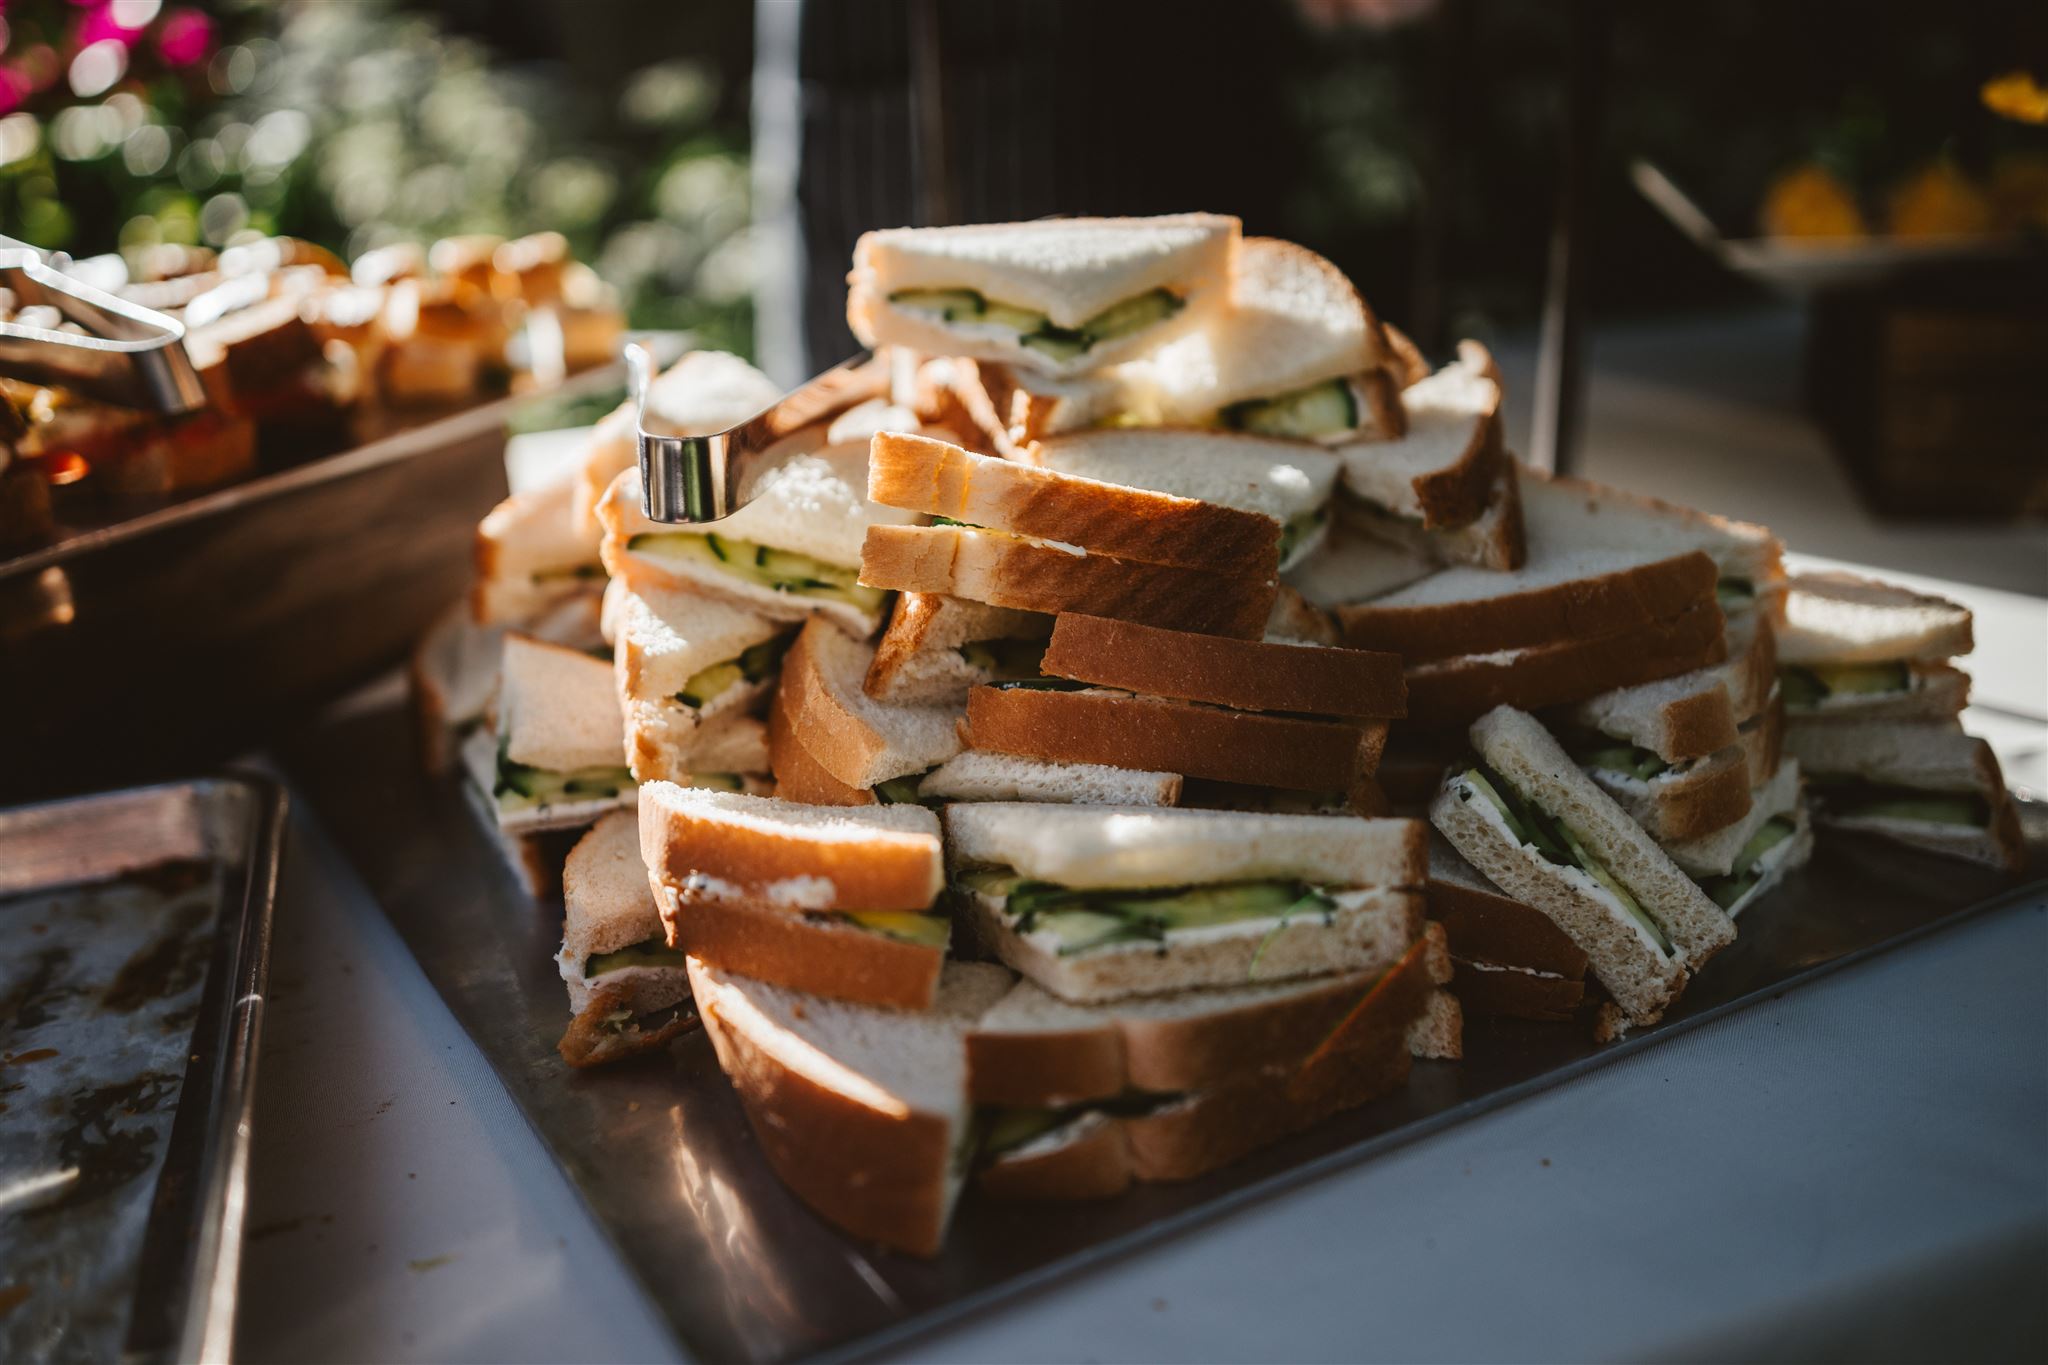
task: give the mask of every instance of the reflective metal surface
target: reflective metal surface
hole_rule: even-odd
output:
[[[190,413],[206,405],[205,389],[184,348],[184,323],[117,297],[51,267],[34,247],[0,249],[0,286],[12,290],[19,306],[40,305],[51,307],[84,332],[48,330],[0,319],[0,374],[38,384],[59,385],[113,404],[168,414]]]
[[[1098,1262],[1566,1079],[1752,1000],[1980,909],[2043,898],[2048,882],[2016,889],[1987,871],[1852,839],[1823,839],[1813,865],[1743,915],[1739,941],[1709,965],[1668,1020],[1602,1049],[1576,1026],[1470,1020],[1463,1064],[1418,1063],[1409,1088],[1194,1183],[1140,1187],[1112,1201],[1071,1205],[1012,1205],[964,1198],[943,1255],[926,1263],[856,1244],[816,1219],[771,1174],[702,1034],[680,1040],[668,1054],[598,1072],[574,1073],[553,1051],[568,1012],[553,954],[560,940],[560,903],[533,903],[515,888],[453,782],[429,781],[413,769],[403,711],[390,707],[354,712],[304,737],[287,752],[287,766],[433,981],[689,1350],[702,1360],[866,1355],[1000,1298],[1077,1273]],[[2048,866],[2048,806],[2023,808],[2036,877]]]
[[[886,391],[888,372],[886,360],[866,351],[805,383],[763,412],[726,432],[681,437],[648,430],[647,398],[657,370],[652,355],[636,342],[625,346],[635,410],[643,509],[649,519],[667,524],[720,521],[738,511],[756,492],[749,479],[753,460],[793,434]]]
[[[239,1267],[255,1056],[259,1039],[284,796],[272,783],[221,777],[0,811],[0,929],[10,950],[0,962],[0,1033],[9,1062],[0,1143],[0,1276],[9,1300],[0,1321],[0,1357],[10,1361],[227,1360]]]

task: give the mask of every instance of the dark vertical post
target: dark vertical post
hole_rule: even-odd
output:
[[[1563,125],[1561,185],[1556,203],[1550,242],[1538,361],[1530,459],[1539,468],[1568,473],[1575,465],[1584,391],[1584,348],[1585,276],[1592,226],[1591,206],[1603,124],[1611,19],[1610,0],[1572,0],[1566,117]]]
[[[956,219],[947,153],[940,0],[913,0],[910,18],[912,159],[916,209],[920,226],[947,225]]]

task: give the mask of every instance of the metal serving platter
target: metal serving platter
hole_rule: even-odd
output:
[[[7,1302],[0,1319],[0,1359],[11,1361],[217,1361],[228,1358],[240,1256],[251,1108],[285,798],[271,782],[236,775],[142,788],[0,812],[0,1027],[6,1065],[0,1072],[0,1276]]]
[[[455,781],[418,775],[403,707],[385,704],[335,717],[287,749],[287,767],[426,971],[686,1347],[699,1359],[763,1361],[872,1353],[904,1337],[1551,1085],[1757,998],[1978,911],[2044,895],[2048,881],[2017,887],[1989,872],[1860,841],[1824,839],[1811,867],[1744,914],[1740,939],[1705,970],[1667,1021],[1600,1048],[1577,1026],[1471,1019],[1463,1064],[1419,1063],[1408,1088],[1191,1184],[1140,1187],[1110,1202],[1028,1206],[964,1199],[942,1256],[927,1263],[853,1242],[818,1220],[771,1174],[702,1034],[682,1038],[668,1054],[583,1074],[566,1067],[553,1048],[567,1021],[566,996],[552,956],[560,943],[560,902],[533,902],[514,884]],[[2023,806],[2035,874],[2048,867],[2048,804]]]

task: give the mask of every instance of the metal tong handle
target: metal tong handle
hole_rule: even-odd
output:
[[[655,374],[655,360],[643,344],[629,342],[624,349],[631,376],[643,510],[651,521],[670,524],[705,523],[726,519],[746,504],[739,496],[755,458],[787,437],[887,391],[888,363],[868,350],[815,377],[751,419],[724,432],[695,436],[674,436],[648,431],[647,397]]]
[[[121,299],[51,267],[37,249],[23,246],[0,250],[0,284],[14,291],[19,304],[51,306],[85,332],[49,330],[0,319],[0,375],[34,383],[60,386],[109,403],[172,415],[195,411],[207,405],[207,393],[183,345],[185,328],[177,319]]]

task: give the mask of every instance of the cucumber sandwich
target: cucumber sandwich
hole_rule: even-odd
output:
[[[1449,773],[1431,808],[1431,820],[1466,861],[1515,899],[1543,911],[1587,954],[1592,970],[1634,1023],[1653,1023],[1680,994],[1688,977],[1735,937],[1734,925],[1726,914],[1609,795],[1584,774],[1542,724],[1527,713],[1502,706],[1475,721],[1468,734],[1479,761]]]
[[[1796,722],[1904,720],[1942,721],[1954,716],[1967,701],[1969,678],[1947,661],[1974,648],[1972,614],[1959,604],[1876,581],[1840,573],[1799,574],[1789,580],[1778,647],[1779,676],[1788,720]]]
[[[847,304],[848,325],[865,346],[896,345],[918,353],[1007,362],[1057,377],[1103,369],[1146,351],[1213,312],[1226,296],[1240,225],[1232,216],[1190,214],[1151,218],[1062,218],[1027,223],[869,231],[856,243]]]
[[[1073,1003],[1094,1003],[1217,985],[1242,985],[1333,973],[1383,969],[1411,945],[1419,929],[1424,853],[1423,828],[1412,821],[1186,810],[989,803],[952,805],[944,813],[953,896],[980,943],[1050,993]]]
[[[606,532],[601,552],[607,569],[637,590],[652,586],[716,597],[765,617],[793,623],[815,613],[828,617],[853,634],[866,636],[880,624],[887,593],[859,583],[862,539],[870,525],[913,521],[905,512],[875,505],[862,495],[867,483],[867,442],[815,447],[801,434],[764,455],[749,504],[714,526],[687,529],[653,523],[642,512],[637,470],[616,478],[597,511]]]
[[[557,1047],[574,1067],[596,1065],[660,1046],[695,1023],[684,954],[668,946],[640,854],[637,818],[631,811],[614,811],[601,818],[570,851],[563,870],[564,928],[557,962],[567,987],[572,1023]]]
[[[463,753],[473,782],[496,826],[510,833],[582,827],[610,809],[634,804],[635,782],[625,763],[621,739],[622,722],[610,665],[588,653],[509,634],[503,644],[493,729],[480,729],[465,742]]]
[[[1931,852],[2017,873],[2025,866],[2027,855],[2016,807],[2006,787],[1998,760],[1986,741],[1966,734],[1955,723],[1846,722],[1796,723],[1788,727],[1785,746],[1805,771],[1813,794],[1816,818],[1823,826],[1860,832]]]

